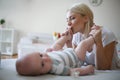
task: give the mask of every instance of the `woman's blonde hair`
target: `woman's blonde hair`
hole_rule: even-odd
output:
[[[77,3],[75,4],[70,8],[67,10],[75,13],[77,13],[83,16],[87,16],[89,18],[87,23],[85,25],[84,36],[85,38],[88,37],[89,32],[94,23],[93,22],[93,16],[94,18],[92,10],[85,4],[83,3]]]

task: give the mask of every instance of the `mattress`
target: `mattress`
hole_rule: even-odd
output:
[[[1,60],[0,71],[0,80],[120,80],[120,70],[95,70],[95,74],[91,75],[83,76],[76,77],[70,76],[61,76],[49,74],[38,76],[21,76],[17,74],[15,66],[16,59],[3,59]]]

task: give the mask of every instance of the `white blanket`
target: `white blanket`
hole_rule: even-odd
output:
[[[120,69],[119,71],[115,70],[111,70],[101,71],[95,70],[95,74],[91,75],[84,76],[80,76],[76,78],[75,78],[71,76],[60,76],[48,74],[40,76],[22,76],[18,75],[16,71],[15,64],[16,59],[3,59],[1,60],[0,73],[0,80],[120,80]]]

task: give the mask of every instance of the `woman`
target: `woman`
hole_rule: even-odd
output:
[[[70,39],[72,40],[67,41],[67,47],[71,47],[76,48],[77,45],[83,40],[87,38],[90,34],[91,30],[93,30],[92,33],[94,33],[94,30],[92,29],[102,29],[102,36],[101,43],[97,44],[98,45],[93,45],[87,53],[86,58],[86,63],[88,64],[92,64],[96,66],[96,69],[100,69],[104,70],[109,69],[116,69],[118,66],[120,69],[120,61],[117,55],[116,49],[115,46],[117,42],[117,40],[114,34],[109,30],[102,27],[98,26],[95,25],[93,20],[94,18],[93,13],[89,7],[85,4],[81,3],[76,3],[78,4],[74,4],[71,8],[68,9],[67,14],[67,22],[68,26],[66,31],[62,35],[66,34],[70,29],[74,35],[73,34],[73,38]]]

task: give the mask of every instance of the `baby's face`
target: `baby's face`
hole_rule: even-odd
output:
[[[34,52],[34,53],[29,54],[23,57],[18,60],[17,61],[16,66],[17,64],[16,68],[18,73],[24,75],[38,75],[48,73],[52,67],[52,62],[50,58],[47,54],[45,55],[46,54],[43,55],[38,52]]]
[[[51,70],[52,66],[52,61],[48,55],[46,54],[42,54],[38,55],[40,56],[40,74],[44,74],[49,72]]]

